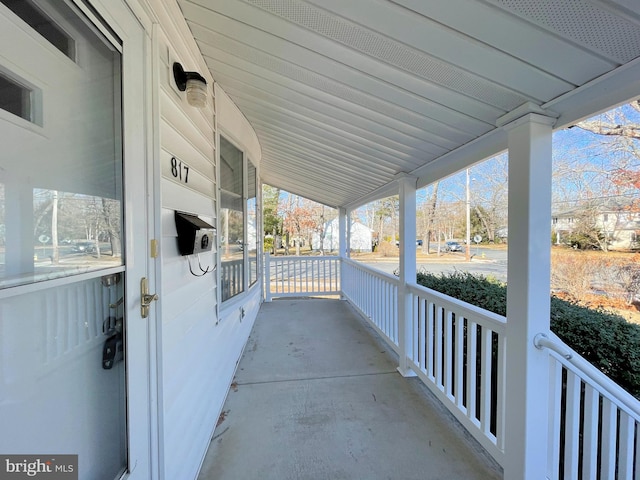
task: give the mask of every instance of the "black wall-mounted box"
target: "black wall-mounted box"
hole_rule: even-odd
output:
[[[181,255],[190,255],[207,251],[211,251],[215,238],[216,228],[204,221],[195,215],[176,211],[175,216],[176,227],[178,235],[178,249]]]

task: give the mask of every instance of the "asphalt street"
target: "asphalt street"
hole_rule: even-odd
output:
[[[434,273],[443,273],[456,271],[467,271],[476,274],[481,274],[487,276],[492,276],[503,282],[507,281],[507,250],[497,250],[474,246],[471,251],[472,257],[471,262],[464,262],[464,253],[459,252],[447,253],[442,254],[438,259],[434,252],[428,262],[422,262],[418,259],[417,267],[418,271],[424,271]],[[399,267],[399,259],[389,259],[389,261],[362,262],[362,263],[387,273],[393,274]]]

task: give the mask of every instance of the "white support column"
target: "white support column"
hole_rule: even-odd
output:
[[[552,130],[554,119],[542,115],[530,113],[504,126],[508,134],[509,164],[508,229],[508,271],[506,349],[505,454],[504,479],[538,480],[546,477],[549,372],[548,352],[534,348],[533,340],[536,333],[548,333],[550,321],[550,264],[551,218]]]
[[[264,258],[265,258],[264,263],[264,268],[265,290],[265,302],[272,302],[271,285],[271,268],[270,253],[265,251]]]
[[[347,211],[343,208],[338,208],[339,215],[338,219],[339,239],[339,257],[344,258],[348,257],[349,233],[347,229],[348,222],[347,219]]]
[[[398,291],[398,331],[399,353],[399,365],[398,370],[404,377],[416,376],[409,366],[410,362],[409,358],[412,354],[413,338],[411,297],[407,289],[407,285],[416,285],[416,279],[416,181],[415,177],[404,176],[398,179],[399,189],[399,227],[400,235],[399,252],[400,256],[399,265],[399,273],[400,287]]]
[[[346,259],[351,257],[351,241],[352,225],[351,210],[345,210],[345,214],[346,218],[345,226],[346,246],[345,255]]]
[[[345,268],[342,268],[342,261],[344,258],[348,258],[349,244],[349,224],[347,216],[347,211],[343,208],[338,208],[339,215],[338,219],[339,239],[339,256],[341,265],[340,266],[340,289],[342,290],[345,280],[343,273]],[[342,294],[340,298],[344,298]]]

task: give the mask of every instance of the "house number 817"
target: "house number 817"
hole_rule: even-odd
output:
[[[177,157],[171,157],[171,172],[174,177],[175,178],[185,182],[183,183],[188,183],[189,167],[181,161],[175,158]]]

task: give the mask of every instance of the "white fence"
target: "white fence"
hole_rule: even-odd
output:
[[[303,257],[289,256],[278,256],[272,257],[268,252],[265,256],[265,280],[266,302],[275,297],[335,295],[340,294],[340,258],[335,256],[307,256]]]
[[[275,261],[266,256],[267,297],[292,295],[303,296],[329,292],[333,294],[340,293],[363,315],[395,351],[399,353],[398,301],[403,292],[410,297],[411,308],[407,315],[410,343],[406,346],[411,368],[419,377],[500,465],[504,462],[504,431],[509,426],[504,423],[505,383],[506,318],[500,316],[432,290],[416,285],[401,286],[398,278],[349,259],[342,259],[340,280],[340,259],[336,257],[280,257]],[[640,480],[640,403],[566,345],[552,333],[537,346],[549,348],[549,395],[547,479],[565,479],[596,480]]]

